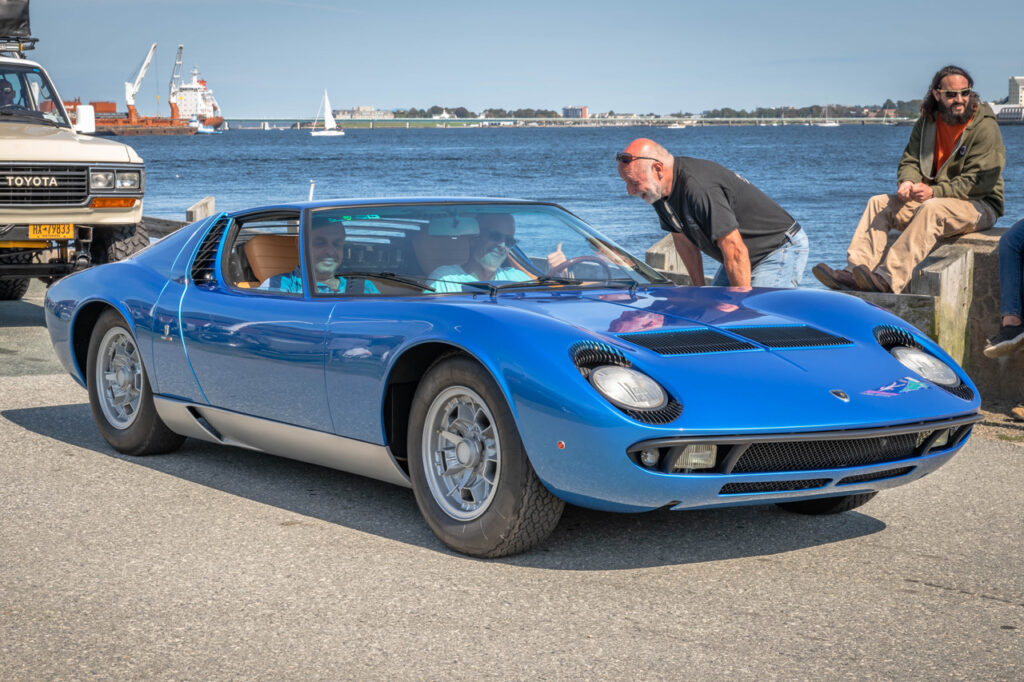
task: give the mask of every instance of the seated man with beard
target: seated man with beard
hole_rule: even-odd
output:
[[[479,233],[472,241],[468,260],[464,264],[444,265],[433,270],[428,276],[428,282],[436,293],[461,292],[463,283],[482,281],[494,281],[517,282],[531,280],[531,276],[515,267],[502,267],[516,242],[514,237],[515,225],[513,217],[507,214],[486,214],[478,216]]]
[[[834,270],[822,262],[811,269],[817,279],[830,288],[872,292],[899,293],[905,289],[917,265],[926,258],[939,238],[990,228],[1003,213],[1004,205],[1002,170],[1005,164],[1005,149],[994,114],[972,89],[973,81],[966,71],[956,66],[946,66],[935,74],[898,167],[896,193],[876,195],[870,199],[848,247],[846,268]],[[899,229],[903,233],[886,252],[889,229]]]

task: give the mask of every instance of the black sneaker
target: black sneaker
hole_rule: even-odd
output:
[[[1024,324],[1011,326],[1003,325],[999,331],[993,338],[989,339],[987,344],[983,351],[984,355],[989,358],[995,358],[1004,356],[1012,353],[1024,346]]]

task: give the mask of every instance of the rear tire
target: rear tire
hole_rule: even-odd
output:
[[[451,357],[435,364],[427,373],[417,389],[411,410],[408,446],[410,475],[417,503],[427,523],[441,541],[458,552],[489,559],[525,551],[545,539],[558,523],[565,503],[550,493],[538,479],[524,450],[513,417],[497,384],[480,365],[466,357]]]
[[[91,249],[92,262],[97,265],[107,263],[121,261],[149,245],[148,231],[142,222],[136,225],[130,225],[118,228],[96,228],[94,232],[94,239]]]
[[[149,382],[135,338],[124,319],[115,311],[107,310],[99,318],[90,338],[87,366],[87,382],[91,409],[99,431],[114,449],[124,454],[136,456],[170,452],[180,447],[185,438],[171,431],[160,418],[156,411]]]
[[[825,515],[846,512],[861,506],[871,500],[878,492],[865,493],[820,499],[805,500],[777,503],[780,508],[790,512],[808,515]]]

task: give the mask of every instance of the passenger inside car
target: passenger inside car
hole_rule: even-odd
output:
[[[463,283],[485,281],[522,282],[533,278],[518,268],[507,265],[509,253],[516,243],[514,217],[508,214],[481,214],[474,218],[459,218],[460,225],[476,228],[477,233],[469,243],[469,252],[467,260],[461,264],[441,265],[428,274],[428,282],[437,293],[461,292]]]
[[[346,236],[344,226],[338,222],[327,222],[320,224],[314,224],[309,233],[309,251],[317,292],[331,294],[346,293],[347,281],[345,277],[341,277],[336,274],[343,261]],[[293,271],[269,277],[259,285],[259,289],[289,293],[303,293],[302,267],[300,263]],[[372,282],[363,279],[363,293],[378,295],[379,291]]]

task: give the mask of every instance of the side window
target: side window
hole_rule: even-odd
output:
[[[303,280],[300,264],[298,235],[299,217],[295,215],[277,215],[238,219],[238,224],[225,251],[225,279],[236,288],[302,295],[303,291]]]

